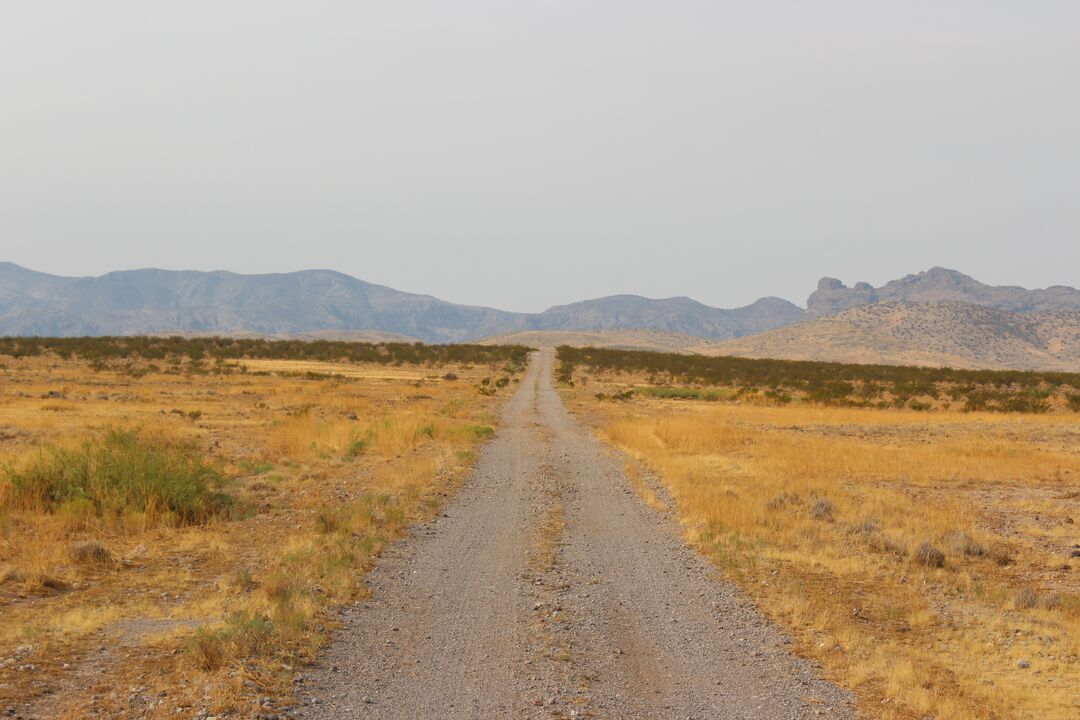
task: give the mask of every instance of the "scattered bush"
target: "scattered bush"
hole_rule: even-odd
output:
[[[689,355],[682,354],[563,346],[558,349],[559,367],[556,375],[560,383],[571,386],[579,369],[647,374],[651,387],[638,390],[658,398],[718,400],[721,387],[731,388],[731,396],[758,397],[786,404],[796,397],[823,404],[862,407],[891,407],[930,410],[944,395],[962,404],[963,409],[1002,412],[1043,413],[1051,408],[1050,397],[1064,397],[1067,407],[1080,413],[1080,373],[973,370],[905,366],[869,365]]]
[[[918,563],[926,567],[937,568],[945,567],[945,556],[943,552],[927,541],[925,541],[917,547],[915,554],[915,558]]]
[[[1024,587],[1018,593],[1014,601],[1015,607],[1019,609],[1030,609],[1036,607],[1039,603],[1039,595],[1036,591],[1029,587]]]
[[[196,667],[205,672],[214,672],[236,662],[241,659],[256,656],[270,644],[274,631],[273,623],[268,617],[249,613],[238,613],[229,617],[224,626],[212,629],[200,628],[193,636],[188,645],[189,655]]]
[[[189,654],[197,668],[205,672],[213,672],[224,666],[227,660],[225,637],[222,631],[211,631],[201,628],[193,636],[189,642]]]
[[[362,454],[367,446],[368,442],[367,438],[356,438],[350,442],[345,452],[345,458],[350,460],[354,459]]]
[[[642,389],[642,392],[651,396],[664,399],[675,399],[717,401],[720,396],[718,392],[697,389],[693,388],[673,387],[650,387]]]
[[[247,568],[239,568],[233,575],[231,582],[232,587],[242,592],[246,593],[251,591],[256,588],[258,584],[250,570]]]
[[[790,393],[774,389],[769,389],[764,392],[765,397],[780,404],[787,404],[791,403],[793,398]]]
[[[852,526],[848,529],[851,534],[862,536],[871,536],[881,531],[880,524],[877,520],[871,518],[867,518]]]
[[[511,374],[523,367],[532,349],[524,346],[491,346],[464,344],[430,345],[419,343],[371,343],[324,340],[271,340],[258,338],[125,336],[115,337],[97,337],[48,338],[40,337],[0,337],[0,354],[17,358],[51,354],[64,358],[76,357],[90,362],[92,367],[100,370],[110,368],[110,361],[127,360],[133,357],[151,361],[167,361],[171,366],[166,372],[180,372],[182,367],[189,372],[206,373],[211,371],[205,360],[211,359],[217,363],[212,371],[223,372],[229,368],[221,366],[222,361],[255,358],[299,360],[365,362],[388,364],[509,363]],[[128,363],[123,363],[115,368],[128,374],[143,372]],[[188,358],[190,362],[182,366],[182,358]]]
[[[347,518],[345,514],[338,509],[331,509],[327,508],[319,511],[316,521],[316,526],[321,534],[333,534],[341,531],[347,526]]]
[[[990,555],[994,562],[1001,567],[1012,565],[1014,561],[1012,554],[1006,549],[1002,547],[996,547],[991,550]]]
[[[785,492],[774,497],[767,502],[766,507],[770,510],[778,510],[783,509],[788,506],[793,506],[798,504],[802,501],[797,494],[790,492]]]
[[[946,536],[945,541],[948,548],[952,553],[969,557],[984,557],[990,554],[987,549],[972,538],[969,534],[959,531],[955,531]]]
[[[835,511],[835,504],[827,498],[823,497],[818,497],[811,506],[811,517],[816,520],[827,522],[832,522]]]
[[[1014,606],[1018,609],[1034,609],[1039,608],[1049,610],[1055,609],[1059,607],[1061,603],[1060,597],[1054,593],[1042,593],[1030,587],[1024,587],[1017,594],[1014,600]]]
[[[632,399],[635,393],[633,389],[627,389],[629,390],[617,391],[609,395],[601,392],[595,394],[596,399],[600,401],[626,401]]]
[[[484,425],[466,424],[464,427],[465,432],[474,439],[484,439],[494,435],[494,430],[492,427]]]
[[[164,520],[180,524],[198,524],[227,513],[232,506],[231,498],[220,491],[224,478],[218,469],[205,463],[192,445],[173,443],[135,431],[111,429],[94,433],[74,449],[52,446],[46,448],[23,469],[5,468],[0,475],[9,485],[4,502],[10,507],[53,513],[60,512],[79,515],[118,516],[130,512],[144,513],[149,521]]]
[[[116,561],[113,553],[99,543],[92,541],[83,541],[72,544],[68,549],[68,553],[72,560],[78,563],[89,565],[107,565],[112,564]]]

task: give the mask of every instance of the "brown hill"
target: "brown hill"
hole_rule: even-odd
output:
[[[916,303],[910,302],[883,302],[849,309],[843,312],[747,337],[713,343],[688,350],[710,354],[862,363],[905,364],[970,368],[1013,368],[1080,372],[1080,311],[1044,312],[1016,312],[967,303],[951,302]]]

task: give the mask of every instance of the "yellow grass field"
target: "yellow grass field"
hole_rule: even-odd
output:
[[[288,360],[253,358],[232,362],[235,367],[244,368],[252,372],[272,372],[280,374],[314,374],[373,380],[410,381],[439,379],[439,375],[432,372],[431,368],[415,366],[394,366],[298,360]]]
[[[473,461],[476,446],[494,430],[494,411],[515,385],[477,389],[483,379],[505,373],[503,366],[377,366],[281,361],[244,361],[248,371],[167,373],[140,361],[97,371],[82,361],[43,357],[0,357],[0,707],[13,707],[41,717],[189,717],[200,711],[249,715],[288,705],[294,672],[320,646],[335,623],[336,608],[364,596],[363,577],[379,550],[413,521],[429,517]],[[109,429],[125,431],[162,453],[193,452],[230,500],[228,513],[189,522],[153,503],[97,516],[73,500],[52,511],[48,495],[21,494],[16,479],[56,457],[77,457],[82,448],[103,446]]]
[[[588,387],[564,388],[569,406],[607,442],[628,455],[632,482],[650,505],[660,503],[646,479],[656,478],[673,501],[689,541],[715,561],[770,616],[795,637],[798,652],[821,662],[829,676],[856,691],[862,716],[877,718],[998,719],[1060,719],[1080,717],[1080,556],[1080,420],[1074,412],[1041,415],[846,409],[807,405],[775,406],[635,397],[625,402],[597,401],[595,392],[621,386],[591,377]]]

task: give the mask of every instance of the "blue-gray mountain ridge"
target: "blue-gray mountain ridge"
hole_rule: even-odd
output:
[[[653,299],[631,295],[618,295],[553,307],[540,313],[518,313],[451,303],[430,296],[403,292],[328,270],[309,270],[277,274],[246,275],[223,271],[207,272],[150,269],[115,272],[96,277],[65,277],[30,270],[11,263],[0,262],[0,335],[74,336],[177,333],[260,334],[272,335],[361,331],[400,334],[428,342],[454,342],[528,330],[568,330],[589,331],[638,328],[716,339],[742,337],[883,300],[956,301],[1020,311],[1080,310],[1080,290],[1062,286],[1039,290],[987,286],[951,269],[935,268],[875,288],[863,282],[850,289],[833,279],[824,278],[804,309],[786,300],[769,296],[739,309],[716,309],[684,297]]]

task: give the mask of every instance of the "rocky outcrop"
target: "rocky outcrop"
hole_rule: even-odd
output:
[[[858,363],[903,364],[975,368],[1048,370],[1080,372],[1080,311],[1040,312],[1018,312],[967,303],[886,301],[849,309],[745,338],[714,343],[704,351],[710,354]]]
[[[1015,286],[992,286],[984,284],[960,272],[940,267],[891,281],[878,289],[862,281],[850,289],[834,278],[822,278],[816,291],[807,300],[807,314],[810,318],[830,315],[852,308],[883,301],[938,302],[960,302],[1019,312],[1055,312],[1080,309],[1080,290],[1071,287],[1061,286],[1030,290]]]

